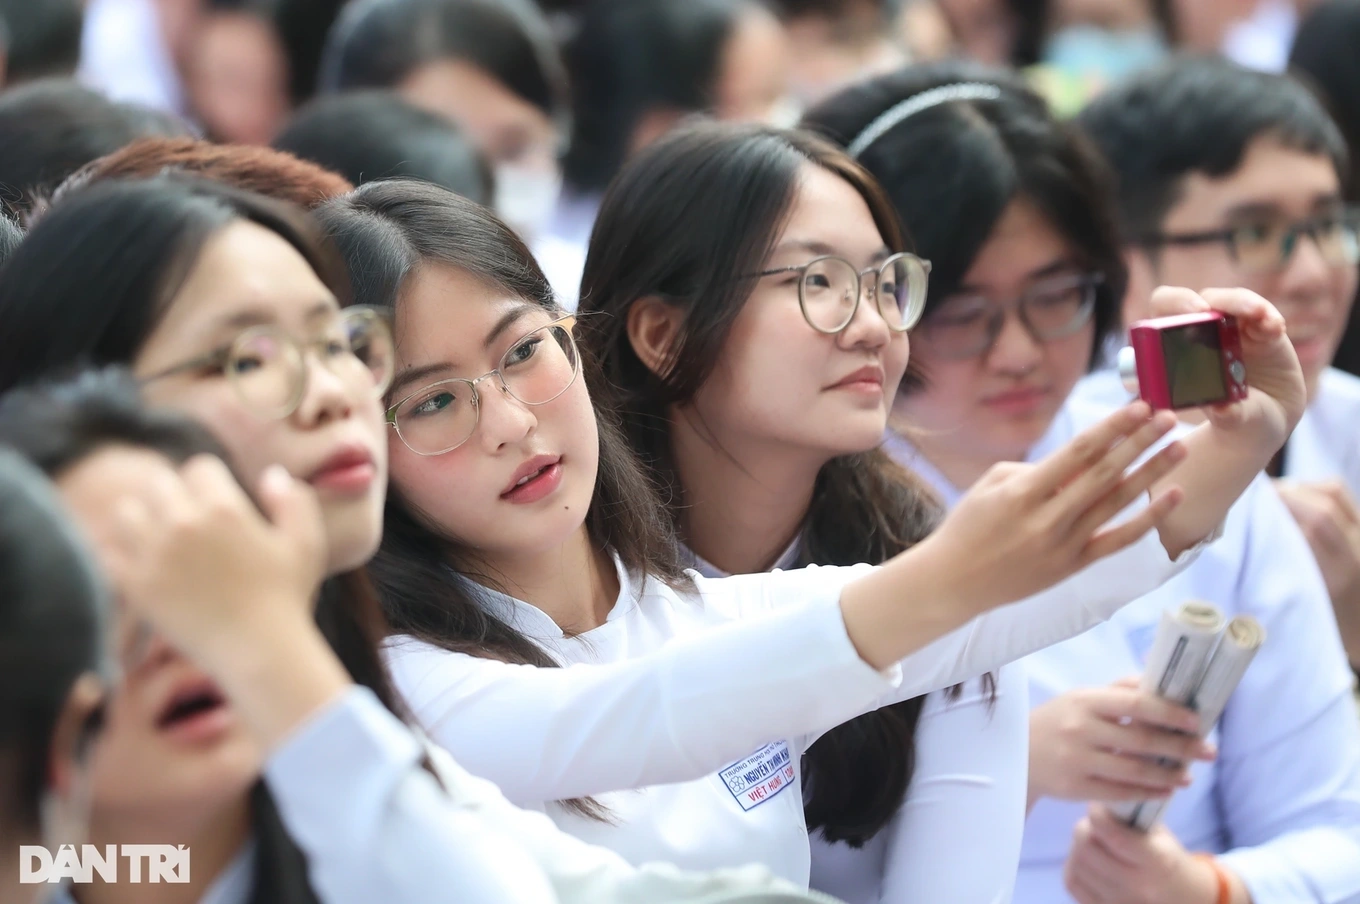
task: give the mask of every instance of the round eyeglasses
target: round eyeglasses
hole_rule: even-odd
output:
[[[1002,332],[1008,311],[1014,309],[1025,328],[1037,342],[1046,343],[1074,335],[1090,321],[1094,312],[1098,289],[1105,277],[1098,273],[1073,273],[1054,276],[1035,283],[1018,298],[1010,303],[997,302],[980,294],[958,294],[944,299],[921,324],[920,330],[933,355],[950,360],[963,360],[984,355],[989,352]]]
[[[909,253],[899,253],[890,257],[879,267],[860,271],[849,261],[834,255],[818,257],[804,265],[766,270],[758,273],[761,277],[789,272],[800,272],[798,287],[800,305],[804,318],[813,329],[824,334],[839,334],[853,321],[865,289],[890,329],[897,332],[909,331],[919,320],[924,309],[931,263]]]
[[[448,379],[428,385],[405,397],[387,410],[386,419],[396,430],[403,443],[414,453],[424,456],[440,455],[459,447],[473,436],[478,424],[481,404],[478,383],[494,377],[504,392],[524,405],[532,406],[543,405],[559,397],[572,385],[580,372],[580,358],[572,330],[576,318],[568,316],[533,330],[514,342],[503,356],[497,368],[475,379]]]
[[[358,306],[342,309],[317,338],[302,342],[274,326],[256,326],[245,330],[229,345],[145,378],[143,384],[191,371],[222,371],[245,406],[263,417],[274,419],[286,418],[296,411],[307,391],[310,370],[307,364],[307,350],[312,350],[331,373],[377,398],[383,396],[391,382],[395,359],[393,338],[385,316],[372,307]]]

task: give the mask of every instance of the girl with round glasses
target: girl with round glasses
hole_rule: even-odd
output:
[[[1264,301],[1241,291],[1206,292],[1203,301],[1163,288],[1152,301],[1164,313],[1209,303],[1238,315],[1243,324],[1252,396],[1236,414],[1209,412],[1210,423],[1182,436],[1191,451],[1183,472],[1199,461],[1225,472],[1245,491],[1226,516],[1222,537],[1182,574],[1119,612],[1109,624],[1024,659],[1031,700],[1028,793],[985,819],[1005,822],[1005,836],[991,848],[1010,868],[959,872],[949,901],[1007,900],[1020,865],[1014,900],[1099,902],[1248,900],[1274,900],[1284,888],[1349,888],[1353,878],[1331,864],[1354,861],[1357,808],[1334,801],[1356,798],[1360,742],[1340,645],[1323,584],[1280,500],[1258,474],[1302,412],[1303,375],[1280,330],[1284,324]],[[1105,169],[1078,134],[1052,117],[1042,99],[1004,73],[952,63],[908,69],[846,90],[809,114],[808,123],[856,150],[858,161],[876,175],[934,267],[924,315],[910,338],[922,379],[904,383],[892,407],[898,434],[886,446],[952,506],[997,463],[1038,459],[1111,411],[1067,398],[1116,325],[1127,276],[1115,230]],[[1259,619],[1269,635],[1207,745],[1185,732],[1195,714],[1139,693],[1136,684],[1163,612],[1195,598]],[[972,848],[982,813],[962,810],[928,836],[911,832],[903,813],[880,841],[886,852],[844,850],[845,879],[886,859],[883,901],[919,897],[923,879],[894,868],[926,847],[940,856]],[[1164,823],[1145,835],[1118,824],[1099,803],[1170,797]],[[1314,843],[1336,852],[1326,863],[1294,855]],[[1176,473],[1188,490],[1207,485]]]
[[[829,568],[711,580],[683,571],[669,515],[657,502],[599,386],[595,345],[578,351],[579,372],[559,366],[577,347],[550,289],[521,242],[482,209],[428,185],[374,183],[322,207],[319,215],[351,265],[355,299],[393,311],[397,364],[388,404],[396,408],[384,542],[372,566],[394,632],[387,649],[398,684],[422,724],[472,772],[495,781],[515,803],[547,811],[566,831],[617,850],[633,863],[657,859],[697,868],[755,861],[802,885],[808,880],[808,843],[803,818],[800,754],[818,735],[863,712],[976,678],[1021,654],[1081,630],[1119,606],[1136,584],[1152,586],[1179,567],[1171,562],[1208,532],[1221,514],[1204,505],[1169,540],[1152,534],[1093,567],[1105,592],[1068,599],[1066,583],[920,649],[921,642],[996,596],[1015,598],[1052,579],[1034,577],[1068,541],[1025,542],[1053,505],[1072,506],[1059,523],[1093,532],[1175,465],[1176,450],[1122,481],[1116,478],[1167,421],[1135,409],[1116,416],[1038,468],[1001,469],[954,520],[880,569]],[[802,246],[759,268],[725,253],[718,269],[683,267],[655,293],[749,291],[751,273],[829,253]],[[791,331],[809,331],[796,298],[799,275],[770,275],[761,306],[785,325],[764,337],[795,373],[809,362]],[[793,413],[795,430],[842,408],[840,424],[879,437],[883,428],[883,376],[874,403],[854,368],[844,373],[847,400]],[[887,218],[839,250],[859,271],[876,269],[902,249],[897,227]],[[893,335],[892,380],[905,368],[905,333],[884,329],[881,312],[860,300],[859,315],[841,332],[848,348],[876,329]],[[1168,490],[1112,535],[1085,535],[1080,545],[1102,555],[1163,516]],[[753,179],[731,202],[758,206],[773,220],[785,206],[776,183]],[[515,370],[524,363],[561,377],[531,393]],[[416,441],[421,418],[449,427]],[[1103,501],[1092,508],[1083,495],[1095,481]],[[833,189],[822,211],[847,201]],[[947,598],[953,616],[930,615]]]
[[[3,272],[5,388],[86,362],[130,363],[136,381],[109,374],[14,390],[0,404],[0,442],[17,445],[56,480],[124,600],[115,634],[123,675],[91,762],[93,842],[176,841],[191,849],[191,899],[222,904],[265,902],[427,901],[441,894],[486,904],[796,901],[809,898],[760,868],[694,876],[663,866],[639,868],[559,832],[546,818],[519,810],[404,727],[376,647],[382,621],[360,566],[377,544],[386,455],[379,396],[391,376],[391,342],[382,319],[367,309],[338,307],[346,284],[331,279],[331,258],[305,218],[259,198],[210,184],[161,179],[143,183],[112,183],[71,195],[44,217]],[[98,902],[114,887],[77,887],[73,898]],[[221,464],[229,454],[253,501]],[[223,440],[221,444],[174,410],[198,418]],[[155,412],[142,408],[139,391],[157,402]]]
[[[904,284],[908,316],[862,304],[836,334],[805,320],[807,294],[828,281],[790,280],[787,274],[817,274],[828,254],[865,262],[903,248],[894,212],[874,181],[844,154],[811,137],[698,129],[638,158],[615,185],[601,212],[583,287],[586,352],[604,363],[598,393],[623,416],[630,438],[673,501],[671,516],[700,570],[709,575],[803,565],[883,560],[927,536],[937,519],[924,493],[878,450],[928,295],[924,266]],[[805,755],[805,814],[814,837],[813,885],[853,900],[876,900],[881,890],[886,900],[971,900],[975,888],[1010,882],[1025,791],[1025,687],[1018,672],[1004,668],[998,676],[862,718],[822,739]],[[1081,278],[1027,296],[1021,306],[1040,327],[1058,322],[1069,331],[1097,280]],[[684,197],[733,198],[757,185],[772,198],[763,209],[706,207]],[[719,274],[729,268],[762,276],[755,284],[727,286]],[[887,836],[898,846],[892,864],[883,863]],[[1196,490],[1212,493],[1214,481],[1196,479]],[[809,252],[819,256],[809,265],[794,262]],[[1013,814],[1011,819],[983,818],[994,812]],[[986,316],[981,337],[994,329]],[[852,856],[866,842],[869,855]],[[1162,533],[1175,546],[1174,528]]]

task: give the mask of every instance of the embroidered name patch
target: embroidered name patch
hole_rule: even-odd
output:
[[[722,770],[719,774],[722,780],[744,811],[748,811],[771,799],[794,783],[795,769],[787,743],[781,741],[764,746],[747,757]]]

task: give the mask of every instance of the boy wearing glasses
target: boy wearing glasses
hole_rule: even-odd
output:
[[[1269,472],[1306,535],[1323,571],[1353,669],[1360,661],[1360,518],[1354,498],[1360,494],[1360,379],[1330,367],[1355,298],[1360,247],[1360,212],[1343,204],[1343,174],[1347,172],[1345,143],[1336,126],[1306,89],[1289,78],[1251,71],[1214,58],[1181,58],[1118,86],[1092,103],[1078,120],[1115,170],[1119,211],[1132,278],[1121,310],[1125,325],[1147,316],[1150,292],[1156,285],[1250,288],[1272,301],[1284,315],[1306,379],[1310,408],[1272,465]],[[1116,373],[1107,370],[1089,377],[1076,391],[1080,396],[1108,401],[1127,399]]]

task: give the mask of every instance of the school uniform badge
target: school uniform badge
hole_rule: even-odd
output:
[[[744,811],[748,811],[770,800],[794,784],[796,772],[788,744],[781,741],[764,746],[746,757],[721,770],[718,774],[727,788]]]

